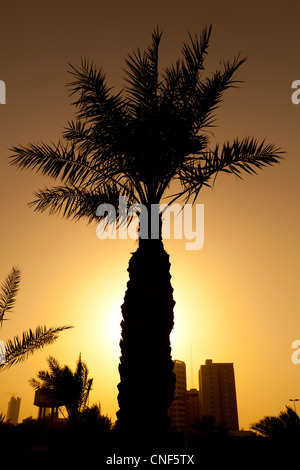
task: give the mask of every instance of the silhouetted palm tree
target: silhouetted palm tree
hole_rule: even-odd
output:
[[[85,408],[80,414],[80,420],[83,427],[93,431],[98,431],[103,432],[112,430],[112,422],[110,418],[101,414],[101,408],[100,404],[93,404],[93,405]]]
[[[218,423],[216,424],[214,416],[201,416],[196,419],[194,423],[190,427],[197,432],[202,434],[209,435],[223,435],[227,434],[226,425],[225,423]]]
[[[38,191],[37,198],[31,205],[39,212],[62,213],[64,217],[99,222],[97,207],[103,203],[113,204],[117,212],[117,222],[122,223],[122,214],[118,213],[119,196],[126,196],[128,204],[142,204],[148,208],[148,227],[151,234],[150,207],[158,217],[160,201],[169,193],[169,202],[195,200],[203,187],[210,186],[219,172],[226,172],[240,177],[242,171],[252,174],[258,169],[278,162],[280,151],[272,144],[260,143],[249,137],[209,148],[208,131],[214,120],[214,113],[221,101],[224,92],[236,83],[235,73],[245,60],[238,57],[224,63],[210,77],[204,78],[204,60],[208,49],[211,27],[205,27],[199,36],[192,37],[183,45],[182,58],[159,74],[158,60],[161,32],[156,28],[152,34],[152,42],[144,53],[139,50],[130,54],[126,60],[126,86],[119,92],[114,92],[107,86],[105,74],[89,61],[83,60],[80,67],[70,69],[74,79],[70,85],[72,94],[76,95],[77,119],[69,123],[64,133],[64,140],[55,145],[43,144],[13,147],[11,163],[21,168],[28,168],[62,181],[59,186]],[[123,314],[121,348],[118,422],[119,429],[167,429],[169,421],[167,411],[173,399],[175,381],[171,357],[170,334],[173,327],[173,291],[170,280],[169,257],[162,246],[161,225],[157,239],[147,238],[148,234],[140,233],[139,246],[129,262],[129,280],[122,309]],[[174,192],[170,186],[172,182],[176,183]]]
[[[55,341],[58,337],[58,333],[66,329],[70,328],[70,326],[54,327],[50,327],[50,328],[38,326],[35,331],[29,330],[22,333],[22,337],[17,335],[11,340],[7,340],[4,344],[0,343],[0,372],[28,358],[29,355],[49,344]],[[6,319],[5,316],[14,306],[20,282],[21,276],[20,269],[13,267],[2,286],[0,294],[0,327],[2,327],[3,323]]]
[[[65,406],[66,410],[67,410],[69,422],[72,424],[77,422],[80,414],[86,407],[90,392],[92,387],[93,379],[88,379],[88,367],[81,359],[81,354],[77,361],[76,368],[74,372],[66,365],[62,367],[54,357],[51,356],[47,359],[50,371],[39,371],[37,374],[38,379],[32,378],[29,383],[37,390],[45,390],[53,402],[58,407]]]
[[[295,438],[300,439],[300,419],[297,413],[290,407],[286,406],[286,411],[280,413],[278,417],[268,416],[256,423],[251,426],[251,430],[258,432],[262,436],[272,438]]]

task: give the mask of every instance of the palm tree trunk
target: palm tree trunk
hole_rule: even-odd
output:
[[[150,433],[156,433],[167,432],[169,425],[169,419],[167,411],[173,399],[175,386],[175,376],[171,357],[170,334],[173,328],[174,320],[173,308],[175,303],[173,299],[173,290],[171,283],[169,256],[164,249],[162,240],[140,240],[138,250],[133,253],[129,263],[129,279],[122,309],[122,335],[120,343],[121,353],[119,368],[120,378],[118,400],[120,409],[117,413],[117,429],[124,431],[144,431]]]

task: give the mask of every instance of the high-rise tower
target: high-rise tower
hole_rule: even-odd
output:
[[[7,416],[6,420],[11,424],[15,424],[14,425],[18,423],[18,419],[19,415],[21,398],[12,396],[8,404]]]
[[[236,393],[234,370],[232,363],[215,363],[211,360],[206,360],[205,365],[200,365],[199,376],[200,408],[200,412],[202,416],[214,416],[216,424],[223,423],[225,424],[228,430],[239,430]]]
[[[171,430],[176,431],[181,431],[185,430],[186,426],[186,364],[182,361],[178,360],[174,360],[174,368],[173,370],[176,376],[176,383],[174,396],[174,400],[169,410],[169,415],[171,418]]]

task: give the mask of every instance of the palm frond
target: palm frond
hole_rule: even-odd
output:
[[[46,389],[51,392],[53,388],[53,379],[58,378],[62,370],[59,363],[56,358],[50,355],[47,359],[48,364],[50,371],[40,370],[37,374],[37,378],[30,378],[29,383],[35,390]]]
[[[142,53],[138,48],[136,52],[132,52],[125,61],[127,66],[125,70],[125,81],[127,82],[127,86],[125,89],[128,99],[127,105],[133,114],[133,116],[139,116],[145,113],[148,115],[152,113],[152,110],[156,110],[157,100],[157,95],[159,83],[158,80],[158,52],[162,34],[157,27],[152,33],[152,42],[148,49]]]
[[[82,121],[78,119],[77,121],[72,120],[68,122],[68,126],[65,129],[63,135],[67,141],[73,142],[79,146],[83,152],[87,153],[91,149],[95,149],[95,143],[91,136],[91,129],[87,127],[87,123]]]
[[[82,59],[80,67],[75,67],[70,64],[71,70],[68,72],[76,79],[68,83],[68,87],[70,90],[70,96],[77,95],[77,99],[72,103],[78,108],[77,115],[80,118],[87,119],[99,118],[100,114],[104,115],[105,118],[112,119],[112,115],[111,112],[116,112],[122,110],[124,104],[120,92],[114,95],[112,92],[112,88],[109,88],[106,83],[106,76],[101,69],[97,68],[94,63],[86,59]]]
[[[220,154],[218,145],[214,151],[209,154],[205,160],[204,173],[206,179],[210,179],[212,175],[214,175],[221,171],[233,174],[241,178],[241,172],[243,171],[249,174],[256,174],[256,170],[259,170],[267,166],[271,166],[279,161],[282,157],[283,152],[273,144],[268,144],[263,141],[260,143],[254,138],[247,137],[241,140],[235,139],[233,143],[227,142],[223,145],[223,147]]]
[[[11,157],[11,164],[17,166],[22,169],[26,168],[30,168],[50,177],[64,181],[75,187],[84,187],[88,185],[91,189],[93,186],[118,185],[120,189],[128,189],[122,182],[122,168],[118,160],[111,157],[105,160],[102,165],[97,165],[91,162],[87,154],[78,152],[74,143],[65,145],[60,142],[56,145],[50,145],[42,143],[39,145],[31,144],[27,147],[12,147],[14,153]],[[124,166],[125,176],[126,178],[126,169]]]
[[[0,366],[0,371],[8,368],[25,360],[36,351],[54,342],[57,338],[59,333],[64,330],[72,328],[71,326],[67,326],[53,327],[49,328],[38,326],[35,331],[30,330],[23,332],[22,336],[16,336],[11,340],[7,340],[5,344],[6,356],[6,362]]]
[[[215,119],[214,113],[222,101],[224,92],[230,88],[233,88],[242,81],[236,79],[235,74],[238,69],[244,64],[248,57],[241,58],[238,56],[231,61],[224,61],[221,69],[213,73],[212,77],[207,77],[203,80],[198,82],[191,104],[191,108],[194,115],[194,122],[197,129],[210,127],[213,123]]]
[[[182,49],[183,59],[181,63],[182,73],[182,92],[186,94],[188,98],[190,94],[193,93],[197,85],[199,78],[199,74],[204,68],[203,64],[207,51],[209,44],[212,29],[212,25],[208,25],[210,26],[204,28],[199,36],[195,34],[194,38],[189,32],[190,43],[184,43]]]
[[[86,93],[90,93],[92,92],[98,94],[98,101],[105,102],[109,96],[110,89],[107,86],[106,80],[106,76],[102,69],[98,70],[95,66],[94,63],[85,58],[82,58],[80,67],[76,67],[69,63],[70,68],[69,72],[75,79],[71,82],[68,83],[68,87],[70,90],[70,96],[75,95],[79,93],[79,96],[73,104],[81,108],[82,103],[81,97]]]
[[[241,140],[235,139],[232,144],[228,142],[224,144],[222,148],[217,145],[214,150],[204,152],[195,160],[190,161],[188,165],[184,166],[181,173],[180,178],[184,188],[181,194],[177,194],[173,201],[184,194],[188,200],[193,194],[195,200],[203,186],[211,186],[220,172],[232,174],[239,178],[242,178],[242,173],[255,174],[264,167],[273,165],[281,160],[283,152],[273,144],[267,144],[263,141],[260,143],[254,138],[247,137]]]
[[[1,288],[0,297],[0,327],[4,319],[5,313],[13,308],[16,300],[16,296],[18,292],[21,275],[19,268],[13,267],[11,271],[4,282]]]
[[[118,203],[118,199],[108,194],[108,187],[106,193],[104,196],[95,191],[89,191],[75,187],[75,186],[66,185],[52,188],[51,189],[45,188],[34,193],[37,198],[29,204],[37,212],[47,212],[50,214],[61,214],[66,218],[70,218],[76,220],[83,218],[87,218],[89,223],[96,220],[96,215],[97,207],[101,204],[109,201],[114,204]]]
[[[90,164],[86,155],[76,153],[74,145],[65,145],[60,142],[56,145],[54,144],[50,145],[43,143],[37,145],[31,144],[27,147],[22,146],[18,147],[14,147],[10,150],[15,153],[11,157],[11,164],[17,166],[22,169],[29,168],[55,179],[59,178],[63,181],[67,179],[69,183],[83,185],[87,180],[90,182],[94,180],[100,179],[105,175],[101,171]]]
[[[87,219],[89,223],[99,221],[98,207],[102,204],[110,205],[115,208],[116,221],[118,221],[119,215],[119,196],[126,196],[128,205],[139,202],[134,196],[134,190],[122,191],[115,185],[106,186],[101,193],[101,187],[93,190],[81,189],[75,186],[66,185],[57,187],[40,190],[34,193],[37,198],[28,205],[35,208],[33,209],[38,212],[47,212],[50,214],[61,214],[68,219],[79,220],[83,218]]]
[[[76,123],[71,121],[65,131],[64,136],[67,140],[80,145],[79,146],[80,151],[94,153],[94,157],[92,161],[96,159],[114,156],[115,158],[119,153],[119,147],[120,139],[123,135],[127,122],[126,102],[122,99],[121,93],[113,94],[110,88],[107,87],[105,74],[92,63],[86,60],[82,60],[81,64],[78,68],[71,66],[71,74],[76,79],[68,84],[71,91],[71,95],[76,95],[77,99],[73,103],[77,109],[77,115],[78,119]]]

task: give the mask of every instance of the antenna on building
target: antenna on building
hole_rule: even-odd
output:
[[[194,380],[193,365],[192,350],[192,343],[190,346],[190,353],[191,369],[191,387],[193,390],[194,386]]]

